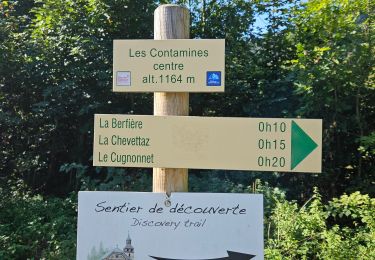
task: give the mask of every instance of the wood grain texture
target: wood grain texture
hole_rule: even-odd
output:
[[[189,39],[190,35],[190,31],[189,27],[190,21],[190,15],[188,9],[178,5],[169,4],[165,5],[162,5],[157,8],[154,13],[154,40],[179,39]]]
[[[188,9],[187,9],[178,5],[160,5],[154,12],[154,40],[177,39],[188,39],[190,36],[189,23],[190,25],[190,15]],[[165,192],[169,194],[172,192],[184,192],[188,191],[188,169],[164,168],[153,168],[153,192]],[[154,94],[154,115],[172,115],[187,116],[189,113],[189,93],[168,93],[162,92]]]

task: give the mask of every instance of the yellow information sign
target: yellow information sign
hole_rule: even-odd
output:
[[[224,92],[225,68],[225,40],[195,40],[181,39],[179,40],[115,40],[113,50],[113,92]]]
[[[321,146],[322,134],[322,119],[285,119],[263,118],[233,118],[162,116],[115,115],[105,114],[96,114],[95,119],[94,148],[94,166],[139,167],[189,168],[208,169],[221,169],[288,172],[321,172],[321,164],[322,150]]]

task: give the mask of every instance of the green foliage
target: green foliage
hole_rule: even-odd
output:
[[[347,258],[354,259],[373,259],[375,255],[375,200],[367,195],[361,195],[358,191],[349,195],[344,195],[339,198],[335,198],[328,204],[326,208],[328,215],[328,219],[332,226],[333,227],[324,234],[327,241],[323,248],[327,254],[326,259],[343,259],[343,256],[347,255]]]
[[[94,182],[106,178],[107,170],[102,168],[99,173],[92,165],[93,114],[98,111],[112,113],[151,113],[151,100],[149,95],[114,95],[111,90],[112,40],[119,38],[152,38],[152,15],[155,5],[153,1],[104,0],[100,1],[89,0],[53,1],[36,1],[31,11],[25,11],[29,21],[20,33],[17,29],[24,19],[14,11],[0,20],[7,25],[5,41],[0,42],[6,51],[0,53],[5,58],[0,60],[1,76],[0,89],[1,114],[0,118],[2,135],[0,144],[2,153],[0,170],[3,174],[21,176],[33,187],[46,193],[65,194],[80,187],[82,181],[90,177]],[[72,169],[62,174],[59,170],[64,164],[81,165],[85,169],[84,173]],[[129,174],[143,172],[138,169],[128,170]],[[18,10],[20,4],[14,3],[14,9]]]
[[[293,84],[283,64],[293,53],[292,43],[285,36],[287,31],[285,25],[286,18],[285,13],[279,16],[275,10],[284,10],[285,6],[288,1],[272,1],[272,5],[265,1],[204,1],[200,4],[191,3],[190,7],[192,15],[192,36],[200,38],[226,38],[226,93],[203,95],[193,95],[191,101],[192,115],[207,115],[224,116],[283,117],[292,112],[293,101]],[[261,35],[254,26],[255,19],[257,11],[267,16],[271,23],[267,25],[267,32]],[[263,8],[266,4],[269,8]]]
[[[362,145],[362,146],[358,148],[363,155],[364,156],[367,158],[375,155],[375,131],[366,136],[362,136],[360,141]]]
[[[375,214],[375,199],[371,199],[368,195],[363,195],[358,192],[336,198],[329,202],[328,205],[323,205],[320,194],[316,190],[311,198],[301,208],[294,202],[282,201],[278,201],[270,217],[266,223],[266,255],[267,259],[373,259],[375,255]]]
[[[70,196],[64,199],[54,198],[44,198],[39,195],[35,195],[25,192],[26,188],[24,184],[20,182],[7,181],[6,185],[13,188],[7,189],[0,188],[0,195],[2,199],[0,202],[0,259],[12,259],[75,259],[76,235],[77,212],[76,195]]]
[[[302,5],[291,21],[295,27],[291,35],[297,47],[297,58],[290,61],[297,78],[295,82],[301,103],[297,113],[305,117],[322,117],[324,125],[324,153],[323,164],[330,182],[341,183],[330,189],[333,194],[347,185],[357,185],[361,183],[361,189],[371,193],[371,180],[375,176],[373,164],[374,156],[364,151],[363,138],[371,133],[375,129],[374,77],[375,49],[372,43],[374,41],[375,29],[373,17],[375,4],[371,1],[363,0],[350,1],[332,0],[322,1],[312,0]],[[323,176],[322,181],[328,183],[328,179]]]

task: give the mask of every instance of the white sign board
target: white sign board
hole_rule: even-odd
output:
[[[77,259],[82,260],[96,259],[107,260],[116,255],[116,259],[137,260],[175,260],[230,259],[234,260],[263,259],[263,196],[259,194],[228,194],[206,193],[172,193],[168,200],[165,194],[161,193],[115,192],[79,192],[78,223]]]

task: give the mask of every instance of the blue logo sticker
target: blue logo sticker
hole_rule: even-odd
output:
[[[207,71],[206,78],[206,85],[209,86],[221,86],[221,72],[219,71]]]

